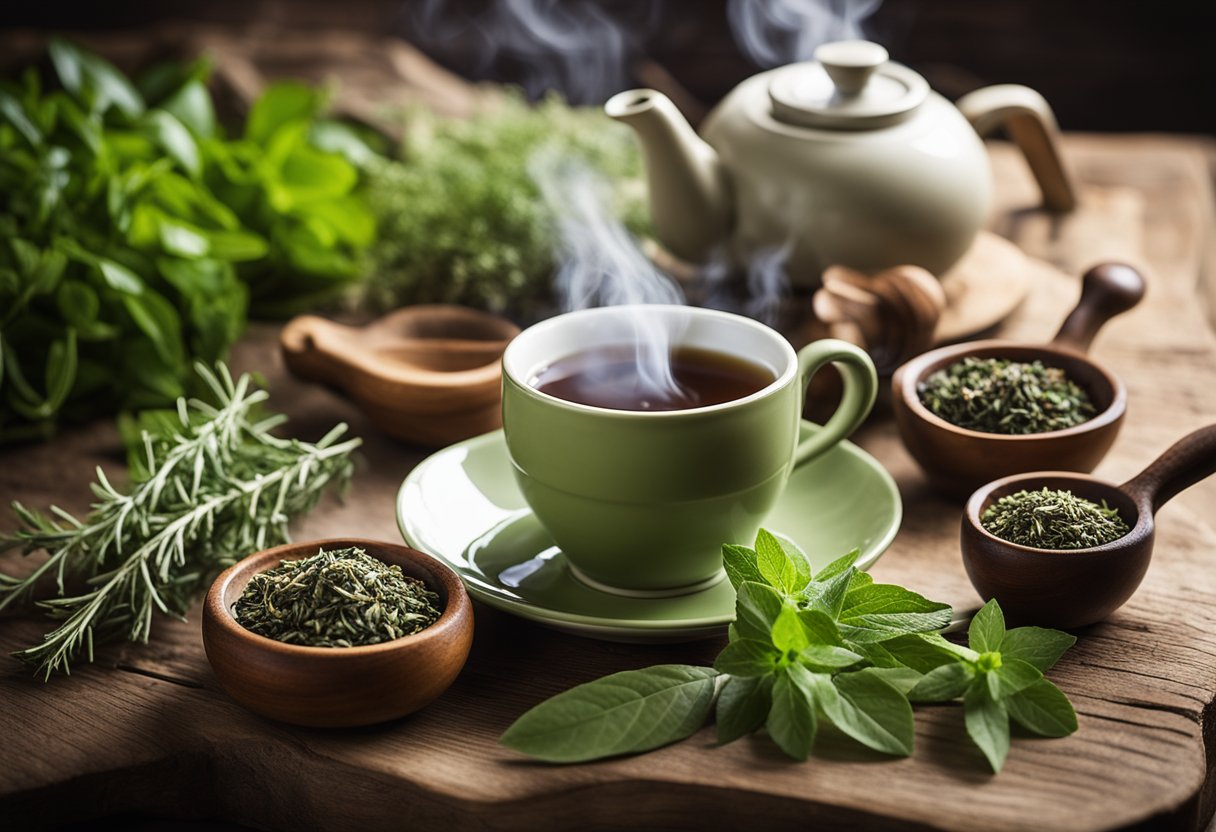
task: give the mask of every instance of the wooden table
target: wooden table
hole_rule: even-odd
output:
[[[1080,731],[1064,740],[1015,739],[1004,773],[992,778],[966,739],[958,706],[917,708],[915,756],[890,762],[843,743],[821,742],[809,764],[790,764],[761,736],[717,750],[709,728],[681,744],[641,757],[573,767],[534,765],[497,746],[496,737],[523,710],[555,692],[614,671],[662,662],[710,662],[719,642],[644,647],[605,643],[557,634],[478,605],[474,654],[454,687],[431,708],[391,725],[352,731],[303,730],[267,722],[240,709],[220,690],[202,652],[197,608],[186,624],[159,619],[150,645],[107,647],[93,665],[44,685],[14,661],[0,661],[0,817],[7,828],[130,812],[179,817],[214,817],[262,827],[505,829],[802,825],[816,828],[1083,829],[1147,826],[1202,829],[1216,809],[1216,568],[1215,480],[1190,490],[1162,510],[1156,559],[1138,596],[1108,621],[1090,628],[1050,676],[1074,699],[1080,716]],[[1126,428],[1098,475],[1123,480],[1186,432],[1216,419],[1216,347],[1198,277],[1212,234],[1211,145],[1198,139],[1069,136],[1065,149],[1082,185],[1083,208],[1059,221],[1028,209],[1036,199],[1023,163],[1004,146],[994,146],[1000,208],[993,229],[1073,275],[1097,259],[1124,258],[1145,268],[1151,282],[1147,303],[1103,332],[1094,351],[1127,381],[1132,396]],[[397,540],[392,499],[400,481],[425,453],[384,440],[332,394],[286,378],[274,346],[274,328],[259,325],[236,351],[235,365],[265,372],[276,404],[300,435],[316,436],[336,420],[347,419],[367,440],[365,457],[347,503],[326,502],[294,531],[297,539],[349,534]],[[931,493],[898,441],[889,415],[880,415],[857,438],[895,474],[905,503],[904,529],[873,573],[965,608],[977,601],[960,564],[957,542],[959,508]],[[103,424],[0,455],[0,498],[84,511],[94,464],[121,473],[119,442],[111,425]],[[1004,330],[1007,335],[1046,340],[1076,296],[1077,284],[1044,270],[1030,299]],[[44,620],[19,613],[0,624],[0,648],[9,651],[34,642],[45,629]]]

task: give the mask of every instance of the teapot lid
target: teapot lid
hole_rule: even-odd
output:
[[[878,44],[861,39],[822,44],[814,52],[815,61],[795,63],[774,71],[769,87],[773,115],[777,120],[794,125],[843,129],[871,129],[891,125],[908,117],[926,98],[929,87],[924,78],[907,67],[888,60],[888,51]]]

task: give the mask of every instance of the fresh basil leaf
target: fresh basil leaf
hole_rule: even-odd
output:
[[[1002,664],[990,672],[990,676],[998,680],[998,685],[1000,698],[1005,698],[1022,690],[1034,684],[1043,678],[1042,673],[1031,664],[1020,659],[1007,657],[1002,653]]]
[[[220,230],[207,232],[210,255],[231,262],[244,262],[262,259],[270,252],[267,242],[260,236],[251,232],[242,230]]]
[[[47,394],[45,405],[47,409],[46,418],[52,416],[65,402],[77,377],[77,348],[76,333],[74,329],[67,328],[64,339],[52,342],[48,355],[45,376]]]
[[[152,343],[158,356],[170,367],[184,365],[180,318],[174,306],[159,294],[147,293],[140,296],[122,295],[122,301],[127,311],[138,327]]]
[[[681,665],[660,665],[646,669],[620,672],[573,688],[539,704],[521,716],[500,737],[500,744],[536,758],[551,762],[577,762],[645,751],[688,737],[704,724],[713,702],[717,673],[709,668]]]
[[[797,657],[798,661],[812,671],[820,673],[825,673],[843,669],[854,665],[863,660],[862,656],[844,647],[824,644],[808,644],[800,650]]]
[[[912,753],[914,742],[914,725],[911,707],[903,694],[879,675],[867,670],[838,674],[831,678],[831,684],[839,696],[817,696],[817,700],[830,720],[843,732],[869,748],[882,752],[899,756],[907,756]]]
[[[754,551],[747,547],[735,544],[727,544],[722,546],[724,569],[733,587],[738,590],[744,582],[765,583],[764,579],[756,563],[756,556]]]
[[[154,110],[147,113],[144,118],[144,123],[152,139],[184,170],[192,177],[197,177],[201,174],[202,166],[199,147],[191,133],[175,116],[163,110]]]
[[[999,652],[1006,631],[1003,614],[997,602],[993,599],[987,602],[973,618],[968,631],[969,647],[979,653],[992,652]]]
[[[161,104],[161,109],[170,113],[197,136],[204,138],[214,137],[216,130],[216,117],[211,98],[204,83],[198,79],[192,79],[183,85],[171,96]]]
[[[920,681],[922,674],[908,667],[871,667],[864,671],[879,678],[888,683],[906,697],[909,693]]]
[[[166,253],[189,259],[196,259],[207,255],[210,251],[210,244],[207,237],[185,224],[173,221],[166,217],[158,223],[158,232],[161,245]]]
[[[937,633],[927,634],[908,634],[884,641],[881,645],[885,650],[902,664],[922,673],[927,673],[935,668],[945,664],[963,661],[974,661],[979,656],[975,652],[950,642]]]
[[[65,40],[53,38],[48,46],[52,62],[63,86],[80,100],[90,102],[94,112],[103,113],[113,106],[129,118],[135,118],[143,112],[144,104],[139,94],[127,78],[109,63],[95,55],[84,52]]]
[[[731,677],[720,691],[716,708],[717,743],[721,745],[729,743],[758,729],[763,725],[771,707],[771,695],[773,684],[773,675],[750,677]]]
[[[974,679],[975,671],[969,664],[956,661],[950,661],[927,672],[908,693],[909,700],[916,702],[941,702],[953,700],[964,695]]]
[[[771,644],[783,653],[790,651],[798,652],[809,644],[808,636],[799,618],[798,610],[790,604],[785,604],[771,630]]]
[[[837,619],[840,615],[856,568],[850,566],[825,581],[816,581],[808,584],[803,591],[804,603],[810,608],[822,611],[833,620]]]
[[[979,682],[967,689],[964,699],[965,722],[967,733],[985,756],[994,772],[999,772],[1008,753],[1010,740],[1008,716],[1005,706],[1002,702],[992,697],[986,684]]]
[[[765,724],[770,737],[788,756],[804,762],[808,757],[817,732],[817,722],[816,709],[812,693],[814,682],[809,671],[798,665],[789,665],[776,674],[771,695],[771,705]]]
[[[756,560],[759,571],[769,585],[787,594],[797,593],[809,582],[811,572],[809,563],[799,554],[788,553],[773,534],[762,528],[758,531],[755,543]]]
[[[284,81],[270,86],[253,105],[246,124],[245,137],[259,144],[264,144],[287,123],[311,119],[320,109],[320,99],[316,91],[300,82]]]
[[[715,660],[714,667],[717,671],[739,677],[750,677],[766,675],[774,670],[780,654],[766,641],[745,638],[728,643]]]
[[[735,627],[742,637],[766,641],[770,640],[772,628],[785,606],[781,595],[771,587],[764,584],[749,581],[740,585],[737,591]]]
[[[34,148],[41,148],[43,141],[42,133],[33,122],[18,99],[6,91],[0,89],[0,118],[12,125],[17,132]]]
[[[1030,626],[1012,629],[1005,633],[1001,643],[1000,651],[1004,659],[1017,658],[1029,663],[1041,671],[1045,671],[1054,666],[1061,656],[1076,643],[1076,636],[1057,630]]]
[[[314,146],[327,152],[342,154],[352,165],[363,166],[376,160],[379,156],[364,137],[349,125],[342,122],[330,120],[319,120],[313,126],[309,135],[310,140]]]
[[[114,261],[103,258],[95,258],[95,263],[99,272],[109,287],[128,296],[133,297],[143,294],[144,286],[143,281],[132,271],[126,267]]]
[[[899,586],[883,584],[873,584],[852,589],[847,594],[838,620],[842,634],[847,640],[859,642],[882,642],[892,637],[909,633],[932,632],[948,626],[952,612],[949,605],[931,601],[916,593]]]
[[[860,555],[860,549],[856,548],[846,554],[828,564],[824,568],[814,575],[814,580],[821,582],[825,582],[848,570],[849,568],[854,566]]]
[[[1063,737],[1075,732],[1078,726],[1075,710],[1066,695],[1048,680],[1043,679],[1030,685],[1008,698],[1005,703],[1010,717],[1027,730],[1045,737]]]
[[[798,615],[799,621],[805,631],[808,641],[812,643],[829,645],[844,646],[844,642],[840,635],[836,623],[822,610],[799,610]]]

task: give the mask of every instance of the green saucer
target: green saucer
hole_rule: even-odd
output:
[[[658,598],[631,598],[599,591],[579,581],[524,501],[513,479],[502,431],[495,431],[445,448],[425,460],[406,477],[397,499],[398,522],[406,543],[437,558],[458,572],[472,596],[490,605],[560,630],[613,641],[662,642],[689,640],[719,635],[733,619],[735,593],[727,580],[688,595]],[[903,508],[894,481],[877,461],[847,440],[793,473],[787,487],[764,525],[806,551],[816,570],[857,546],[860,550],[859,567],[868,568],[886,550],[899,528]],[[804,421],[803,435],[819,428]]]

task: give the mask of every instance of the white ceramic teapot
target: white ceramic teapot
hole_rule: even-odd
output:
[[[926,80],[908,67],[889,61],[885,48],[867,41],[840,41],[817,48],[814,61],[792,64],[756,75],[742,82],[706,117],[700,138],[667,97],[653,90],[630,90],[612,97],[604,107],[608,115],[633,127],[642,143],[647,170],[653,219],[658,240],[676,256],[698,264],[720,255],[740,265],[765,248],[788,247],[787,271],[794,286],[817,286],[823,269],[835,263],[868,272],[908,263],[922,266],[939,277],[966,252],[989,213],[992,175],[980,135],[1002,125],[1023,150],[1050,210],[1067,211],[1075,205],[1074,192],[1057,148],[1055,118],[1042,96],[1025,86],[1001,85],[977,90],[954,104],[930,90]]]

